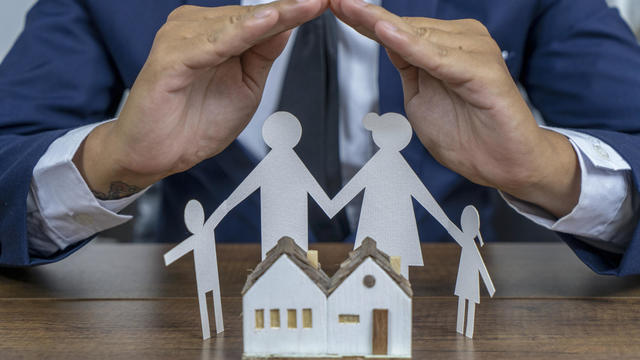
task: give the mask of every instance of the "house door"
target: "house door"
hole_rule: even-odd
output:
[[[388,352],[388,309],[373,309],[373,328],[372,355],[386,355]]]

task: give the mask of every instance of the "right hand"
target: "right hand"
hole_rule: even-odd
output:
[[[328,0],[281,0],[266,5],[252,6],[231,6],[214,8],[183,6],[172,12],[156,36],[150,54],[139,75],[118,120],[99,126],[90,134],[76,154],[74,161],[91,189],[105,198],[116,198],[129,195],[112,191],[114,182],[129,185],[131,190],[143,188],[169,175],[187,170],[200,162],[221,152],[236,138],[248,123],[259,105],[270,68],[287,43],[291,29],[320,15],[328,6]]]

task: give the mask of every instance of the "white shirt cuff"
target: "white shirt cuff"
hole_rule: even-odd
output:
[[[637,201],[633,201],[634,194],[630,177],[630,166],[611,146],[592,136],[579,132],[563,129],[544,127],[562,134],[568,138],[577,154],[581,170],[581,191],[578,203],[570,213],[559,219],[536,205],[523,201],[501,192],[502,196],[514,210],[538,224],[551,230],[571,234],[592,245],[611,252],[622,253],[626,249],[637,220]]]
[[[96,199],[72,161],[77,149],[93,129],[103,123],[97,123],[84,126],[70,131],[53,142],[35,166],[28,201],[28,228],[30,251],[45,255],[68,247],[99,232],[119,225],[129,220],[131,216],[120,215],[116,214],[138,198],[144,191],[122,199],[104,201]]]

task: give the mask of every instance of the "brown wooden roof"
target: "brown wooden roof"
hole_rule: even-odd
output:
[[[342,282],[365,260],[369,257],[387,273],[410,298],[413,295],[411,285],[407,279],[399,273],[395,272],[391,265],[389,256],[376,247],[376,243],[372,238],[367,237],[358,248],[350,252],[348,259],[343,262],[337,272],[331,277],[329,287],[327,293],[330,294],[339,287]]]
[[[278,241],[277,245],[267,252],[265,259],[258,265],[248,277],[241,294],[244,295],[253,285],[281,256],[285,255],[305,273],[326,295],[330,279],[319,267],[317,269],[308,261],[306,252],[296,244],[294,240],[289,237],[283,237]]]
[[[408,296],[412,297],[412,290],[409,281],[400,274],[395,272],[391,265],[389,256],[376,248],[376,243],[372,238],[367,238],[362,242],[361,246],[349,253],[349,257],[341,264],[339,269],[330,279],[318,266],[318,270],[308,261],[306,252],[296,244],[294,240],[288,237],[283,237],[278,242],[276,246],[267,253],[265,258],[254,270],[248,277],[242,292],[243,296],[263,274],[283,255],[287,256],[327,295],[331,294],[366,258],[371,257],[373,261],[381,267],[398,285]]]

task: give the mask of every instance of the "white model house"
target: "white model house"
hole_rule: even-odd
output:
[[[412,311],[412,290],[409,281],[400,274],[400,263],[394,271],[389,257],[376,248],[376,242],[367,237],[360,247],[350,253],[348,259],[341,264],[340,268],[331,279],[328,298],[328,353],[344,356],[367,355],[387,355],[395,357],[411,357]]]
[[[243,297],[243,319],[244,351],[246,355],[265,356],[274,354],[303,355],[324,354],[327,350],[327,327],[326,320],[327,308],[326,293],[329,282],[328,276],[318,267],[312,265],[307,258],[307,253],[290,238],[282,238],[272,250],[268,251],[265,258],[250,274],[242,291]]]
[[[243,331],[245,357],[286,356],[290,357],[303,356],[327,357],[346,356],[378,356],[411,357],[412,311],[411,306],[412,292],[410,284],[400,273],[400,263],[377,249],[375,241],[366,238],[360,247],[350,253],[348,258],[332,278],[328,277],[314,260],[291,239],[286,237],[281,239],[249,276],[243,290]]]

